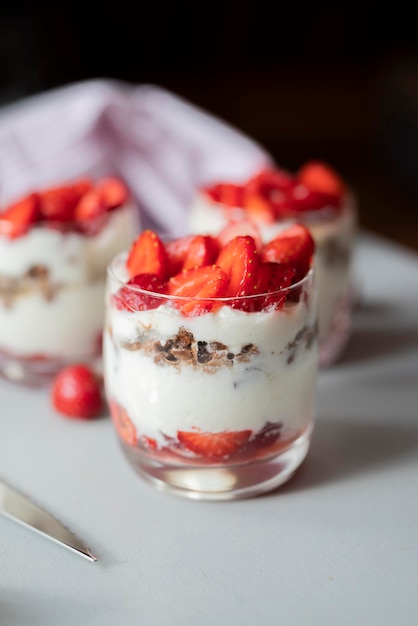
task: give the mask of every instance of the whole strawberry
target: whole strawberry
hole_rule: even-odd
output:
[[[90,367],[84,364],[75,364],[62,369],[55,378],[52,385],[51,394],[52,405],[56,411],[68,417],[86,419],[90,419],[98,416],[101,411],[103,404],[100,378],[96,374]]]

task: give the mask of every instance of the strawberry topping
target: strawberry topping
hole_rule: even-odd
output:
[[[298,180],[312,192],[318,192],[338,197],[343,196],[346,191],[346,187],[344,182],[334,169],[327,164],[320,161],[316,161],[312,160],[305,164],[298,172]]]
[[[132,245],[127,260],[127,268],[131,277],[141,273],[151,274],[155,274],[162,279],[166,278],[168,274],[168,257],[163,243],[155,232],[148,230],[144,230],[137,238]]]
[[[30,227],[36,222],[39,216],[39,199],[38,195],[33,193],[29,195],[17,202],[9,206],[4,212],[0,214],[0,234],[11,238],[15,238],[25,234]]]
[[[185,270],[191,269],[195,267],[200,267],[213,264],[215,261],[219,252],[219,247],[216,238],[208,235],[194,235],[189,242],[187,251],[183,263],[182,269]]]
[[[118,310],[137,311],[157,308],[161,303],[161,299],[152,295],[135,289],[136,288],[154,293],[167,293],[167,284],[163,281],[155,274],[143,273],[133,277],[128,281],[127,286],[122,287],[112,296],[114,304]]]
[[[257,281],[258,265],[258,255],[254,240],[251,236],[237,236],[226,244],[219,254],[216,264],[223,269],[229,280],[229,285],[227,295],[233,297],[250,295],[254,293],[254,289]]]
[[[175,305],[185,316],[193,316],[200,315],[213,309],[215,303],[209,299],[225,297],[228,287],[228,281],[227,277],[222,269],[216,265],[212,265],[186,270],[170,278],[168,285],[170,295],[188,299],[185,300],[175,300]]]
[[[315,245],[309,230],[303,224],[295,224],[279,233],[273,240],[265,245],[261,253],[262,262],[269,262],[280,263],[292,266],[296,272],[295,277],[297,281],[301,280],[309,270],[314,252]]]

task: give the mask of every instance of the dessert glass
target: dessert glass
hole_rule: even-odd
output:
[[[106,268],[110,260],[118,251],[126,248],[138,228],[135,207],[129,202],[92,221],[92,230],[80,231],[76,224],[52,219],[33,223],[19,236],[7,236],[8,223],[3,224],[0,214],[0,374],[8,380],[33,386],[46,383],[65,365],[78,361],[95,363],[101,354]]]
[[[314,261],[318,295],[319,355],[320,367],[325,368],[335,362],[341,355],[350,335],[353,309],[357,298],[352,269],[352,260],[357,224],[358,209],[354,193],[346,192],[339,207],[326,206],[314,211],[305,210],[292,216],[288,215],[272,221],[264,221],[262,213],[250,212],[241,206],[229,206],[215,200],[207,193],[200,191],[196,196],[190,211],[188,229],[192,233],[203,233],[216,235],[231,223],[241,222],[243,235],[250,222],[255,225],[263,242],[268,242],[279,232],[297,221],[309,228],[315,242],[315,257]]]
[[[185,304],[189,309],[196,301],[201,311],[203,300],[153,293],[125,283],[126,253],[115,257],[108,269],[103,361],[105,389],[115,430],[124,454],[139,474],[160,489],[195,499],[228,500],[256,495],[276,488],[292,476],[307,454],[314,422],[317,372],[317,320],[314,270],[310,270],[304,279],[288,288],[268,295],[269,301],[286,300],[278,310],[273,306],[251,312],[235,308],[243,300],[265,301],[265,294],[242,297],[204,299],[204,314],[186,316],[178,309]],[[147,301],[147,310],[123,310],[118,307],[116,293],[122,288],[141,294]]]

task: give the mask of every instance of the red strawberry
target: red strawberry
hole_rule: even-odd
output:
[[[242,204],[242,186],[231,183],[219,183],[207,188],[203,191],[214,201],[230,207],[240,207]]]
[[[182,272],[170,278],[168,285],[170,295],[188,298],[185,300],[176,300],[175,305],[181,311],[183,315],[190,316],[200,315],[209,311],[213,308],[214,302],[206,299],[220,298],[225,296],[228,288],[228,280],[223,270],[219,267],[213,265],[187,270]]]
[[[51,395],[53,407],[60,413],[69,417],[89,419],[98,416],[102,408],[102,402],[101,383],[98,377],[89,366],[82,364],[74,364],[63,369],[55,378],[52,385]]]
[[[272,262],[260,262],[259,267],[258,274],[257,293],[264,294],[271,294],[265,296],[260,304],[257,298],[257,305],[261,304],[261,308],[265,308],[273,304],[277,310],[283,305],[286,300],[287,295],[286,291],[282,291],[291,286],[293,280],[296,274],[296,270],[289,265]]]
[[[119,310],[135,311],[153,309],[158,307],[161,303],[160,298],[137,291],[135,287],[148,291],[162,294],[167,292],[167,284],[163,281],[155,274],[139,274],[128,281],[127,285],[121,288],[113,295],[112,300],[115,307]]]
[[[138,439],[136,429],[125,409],[115,402],[111,400],[109,403],[110,414],[116,430],[120,438],[127,444],[133,446],[137,445]]]
[[[106,210],[106,206],[99,189],[91,189],[80,198],[74,210],[74,216],[75,220],[82,223],[103,214]]]
[[[252,192],[260,193],[266,198],[271,199],[271,195],[278,190],[283,191],[289,191],[295,184],[294,177],[287,171],[277,168],[272,168],[263,170],[248,180],[246,186],[246,190]]]
[[[130,196],[127,188],[123,181],[115,177],[109,177],[103,179],[97,184],[96,188],[100,195],[106,210],[109,211],[119,207],[125,204]]]
[[[219,459],[229,457],[243,447],[249,439],[252,433],[251,429],[241,431],[213,433],[194,431],[188,432],[180,431],[177,433],[178,439],[186,449],[194,452],[199,455],[214,459]]]
[[[341,196],[334,195],[318,191],[311,191],[303,184],[298,184],[291,192],[287,200],[288,204],[295,213],[302,212],[316,211],[326,207],[339,207],[341,203]]]
[[[336,171],[327,164],[321,161],[311,160],[301,167],[298,173],[298,180],[311,191],[324,193],[341,198],[346,193],[346,187],[344,181]]]
[[[257,250],[260,250],[262,245],[262,241],[259,228],[252,220],[246,219],[240,219],[240,220],[228,222],[226,226],[220,231],[217,237],[221,247],[223,247],[230,241],[236,237],[247,235],[253,237]]]
[[[151,230],[144,230],[137,238],[131,247],[127,261],[127,268],[131,277],[141,273],[155,274],[164,280],[168,274],[168,257],[164,245],[155,232]]]
[[[168,241],[165,245],[166,252],[168,257],[168,264],[169,266],[168,275],[173,276],[181,271],[190,243],[194,237],[194,235],[190,235],[181,237]]]
[[[194,235],[189,242],[185,258],[181,269],[186,270],[207,265],[212,265],[215,261],[219,252],[219,248],[217,240],[213,237],[209,235]]]
[[[265,245],[261,252],[261,257],[263,262],[272,262],[286,264],[294,267],[296,271],[295,281],[301,280],[309,270],[314,252],[315,246],[314,242],[309,230],[303,224],[296,224],[282,231],[270,242]]]
[[[32,193],[15,203],[9,206],[5,211],[0,214],[0,234],[10,238],[14,238],[25,234],[31,225],[35,223],[39,217],[39,198],[37,194]]]
[[[91,187],[91,182],[87,179],[83,179],[75,183],[53,187],[40,192],[40,208],[43,219],[47,220],[70,221],[74,218],[74,214],[75,208],[80,199]]]
[[[276,217],[274,208],[271,202],[262,196],[260,193],[256,192],[251,193],[247,191],[244,195],[243,205],[249,218],[253,219],[257,222],[269,223],[273,223]]]
[[[229,284],[227,296],[244,296],[253,294],[257,279],[258,271],[258,255],[254,239],[250,236],[238,236],[233,239],[221,250],[216,263],[225,273],[229,280]]]

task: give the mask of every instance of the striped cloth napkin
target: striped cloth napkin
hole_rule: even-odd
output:
[[[184,232],[188,210],[197,186],[221,179],[242,180],[258,169],[273,162],[270,155],[257,143],[233,127],[160,87],[152,85],[134,85],[118,81],[97,79],[73,84],[32,96],[0,109],[0,207],[31,190],[61,183],[85,175],[94,177],[117,175],[124,179],[134,195],[139,210],[141,227],[153,228],[167,235],[178,236]]]

